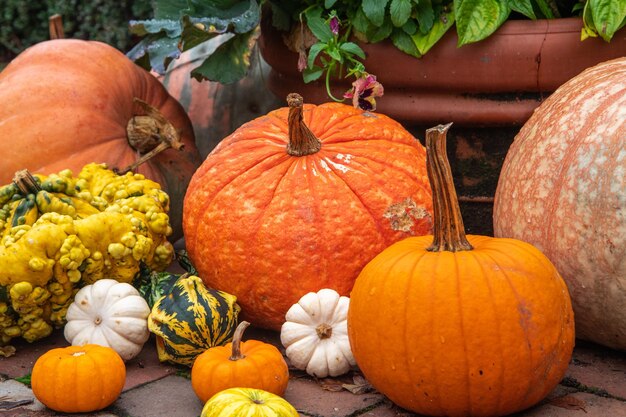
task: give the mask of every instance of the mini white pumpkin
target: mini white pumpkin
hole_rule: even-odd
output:
[[[316,293],[312,292],[306,294],[286,312],[286,321],[282,326],[280,335],[282,344],[286,349],[286,354],[292,365],[298,369],[304,370],[310,375],[320,378],[345,374],[356,364],[351,350],[347,332],[347,315],[349,304],[349,297],[341,296],[335,291],[331,289],[322,289]]]
[[[147,321],[150,309],[147,303],[133,286],[127,283],[121,283],[112,279],[102,279],[84,287],[78,291],[73,302],[69,307],[66,316],[67,322],[64,329],[64,335],[67,341],[73,345],[96,344],[113,348],[126,362],[138,354],[149,337]]]

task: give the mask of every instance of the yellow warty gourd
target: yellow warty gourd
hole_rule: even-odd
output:
[[[24,171],[17,174],[13,183],[0,187],[0,345],[6,344],[13,338],[20,336],[30,342],[49,335],[53,328],[64,325],[66,311],[79,288],[103,278],[111,278],[121,282],[132,282],[142,263],[154,270],[164,270],[171,262],[174,250],[166,237],[172,233],[168,217],[169,197],[158,184],[139,174],[118,175],[103,164],[89,164],[76,176],[69,170],[47,176],[37,175],[33,176]]]

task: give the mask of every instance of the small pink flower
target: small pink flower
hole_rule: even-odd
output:
[[[306,51],[302,49],[299,52],[299,56],[297,66],[299,72],[303,72],[307,67],[307,58]]]
[[[384,89],[381,83],[376,80],[376,76],[371,74],[363,73],[362,76],[352,83],[352,89],[347,91],[344,95],[344,98],[352,99],[354,108],[360,108],[367,111],[374,111],[376,108],[376,104],[375,97],[382,97],[384,93]]]
[[[338,16],[333,16],[330,20],[329,24],[330,26],[331,31],[334,35],[338,35],[339,31],[339,27],[340,23],[338,18],[336,17]]]

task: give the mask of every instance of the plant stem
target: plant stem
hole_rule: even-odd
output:
[[[472,245],[467,240],[449,163],[446,151],[446,135],[452,123],[445,125],[439,125],[426,131],[427,172],[433,193],[433,209],[434,213],[433,242],[427,250],[436,252],[447,251],[454,252],[473,249]]]
[[[303,97],[296,93],[290,93],[287,97],[287,101],[289,108],[288,120],[289,136],[289,142],[287,146],[287,154],[294,156],[303,156],[316,153],[321,149],[321,143],[317,137],[311,132],[304,122],[302,113],[303,109]]]
[[[232,348],[231,355],[228,360],[236,361],[244,358],[245,357],[241,352],[240,346],[242,337],[244,332],[250,323],[246,321],[241,321],[237,327],[234,333],[232,341]]]

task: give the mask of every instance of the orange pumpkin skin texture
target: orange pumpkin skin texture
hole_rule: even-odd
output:
[[[517,135],[506,156],[495,195],[494,214],[494,235],[508,237],[525,240],[542,250],[555,265],[567,283],[575,311],[577,337],[626,351],[626,215],[626,58],[620,58],[589,68],[560,87],[543,103],[539,106]]]
[[[102,42],[71,39],[57,39],[39,43],[29,48],[12,61],[0,74],[0,137],[6,138],[0,165],[0,184],[9,184],[16,170],[27,169],[34,173],[48,174],[70,168],[76,174],[87,162],[107,163],[110,168],[125,169],[137,159],[138,153],[129,143],[126,136],[127,123],[139,112],[132,100],[136,97],[153,106],[179,131],[184,150],[167,149],[139,167],[136,171],[161,184],[171,198],[170,222],[180,236],[182,203],[187,184],[201,160],[195,145],[192,126],[182,106],[170,95],[156,78],[135,64],[116,49]]]
[[[392,245],[372,260],[361,272],[353,288],[348,315],[348,334],[356,362],[370,383],[399,406],[420,414],[436,416],[501,416],[528,408],[542,399],[557,385],[566,372],[574,345],[574,324],[572,308],[565,283],[549,260],[530,244],[515,240],[468,235],[466,240],[473,249],[432,250],[433,236],[411,237]],[[435,205],[435,232],[437,232],[437,205]]]
[[[304,294],[324,288],[334,289],[343,296],[348,294],[361,268],[380,251],[391,243],[411,235],[423,235],[431,230],[432,201],[425,168],[425,152],[423,146],[398,123],[383,115],[363,112],[343,104],[329,103],[318,106],[303,105],[303,121],[319,140],[319,150],[302,156],[288,154],[287,147],[290,142],[289,109],[281,108],[244,125],[217,146],[194,175],[185,198],[183,220],[187,251],[207,285],[236,295],[244,318],[259,327],[280,330],[286,312]]]
[[[37,399],[49,408],[56,411],[66,413],[85,413],[100,410],[112,404],[119,396],[125,384],[126,371],[124,363],[120,356],[111,348],[98,345],[85,345],[51,349],[38,358],[33,368],[31,376],[32,390]]]
[[[264,390],[280,396],[284,394],[288,384],[289,378],[288,366],[281,353],[275,346],[258,340],[250,340],[240,343],[241,334],[249,322],[241,322],[234,337],[233,344],[237,344],[236,352],[230,345],[218,346],[208,349],[197,357],[193,365],[191,373],[191,381],[194,391],[200,400],[204,403],[214,395],[223,390],[230,388],[252,388]]]

